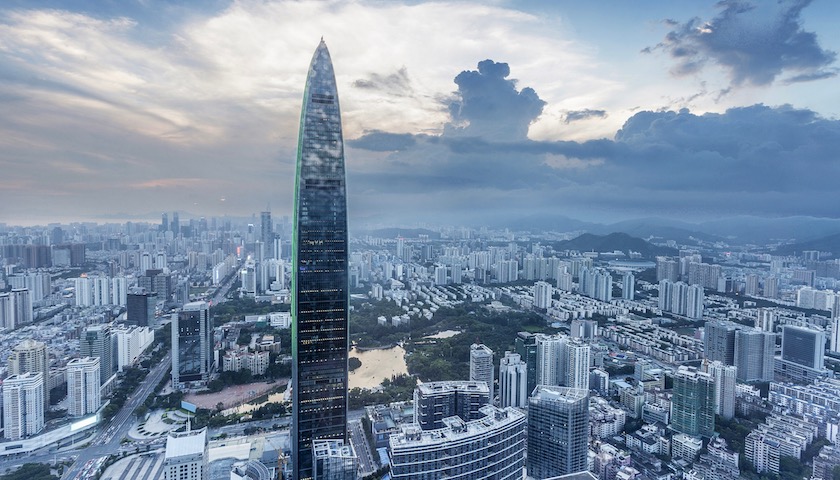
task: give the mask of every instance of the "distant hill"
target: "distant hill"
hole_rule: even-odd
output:
[[[681,244],[696,244],[698,240],[708,242],[716,242],[724,239],[715,235],[711,235],[701,231],[697,225],[689,223],[659,218],[644,218],[625,221],[590,229],[590,233],[606,234],[612,232],[623,232],[629,235],[642,238],[649,238],[653,237],[676,241]]]
[[[661,247],[652,244],[640,238],[634,237],[627,234],[614,232],[607,235],[598,235],[587,233],[581,235],[573,239],[554,243],[554,248],[561,250],[569,249],[584,252],[589,251],[604,252],[623,251],[626,255],[629,251],[638,252],[645,258],[652,258],[659,255],[678,255],[678,250],[673,248]]]
[[[774,253],[780,255],[791,255],[800,253],[806,250],[815,250],[823,252],[831,252],[835,258],[840,256],[840,233],[811,240],[784,245],[778,248]]]

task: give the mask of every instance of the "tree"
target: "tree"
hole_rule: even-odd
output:
[[[351,372],[361,367],[362,363],[357,357],[350,357],[348,361],[348,367]]]

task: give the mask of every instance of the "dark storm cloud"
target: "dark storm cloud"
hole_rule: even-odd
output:
[[[840,184],[840,121],[823,118],[811,110],[760,105],[730,109],[723,113],[692,114],[687,108],[677,111],[641,111],[634,114],[612,138],[586,141],[533,141],[519,134],[506,136],[494,134],[502,129],[525,131],[535,117],[514,101],[521,93],[509,84],[503,88],[484,88],[479,96],[472,83],[504,79],[510,74],[507,65],[491,62],[459,83],[459,99],[452,104],[479,108],[460,108],[441,136],[406,136],[377,131],[347,143],[356,148],[394,152],[370,169],[354,172],[354,183],[370,194],[389,196],[430,194],[430,207],[443,198],[457,199],[472,190],[482,201],[470,204],[477,219],[485,209],[552,211],[557,208],[617,211],[631,215],[694,213],[700,215],[722,212],[731,214],[840,216],[840,208],[836,201],[836,185]],[[456,126],[467,116],[471,124],[467,127]],[[501,106],[513,104],[513,115]]]
[[[608,113],[604,110],[586,109],[582,109],[584,110],[568,111],[565,115],[564,119],[564,123],[568,124],[575,121],[583,120],[591,118],[606,118]]]
[[[362,79],[358,79],[353,82],[354,87],[362,89],[379,90],[392,95],[401,96],[407,96],[413,93],[413,89],[406,68],[404,66],[396,72],[388,75],[372,73],[366,78]]]
[[[738,85],[746,83],[765,86],[784,74],[793,74],[786,82],[807,81],[837,75],[824,69],[835,61],[836,53],[820,48],[815,33],[804,31],[800,18],[801,11],[809,4],[811,0],[782,0],[778,2],[753,2],[741,0],[724,0],[718,4],[722,9],[719,15],[708,22],[695,17],[684,24],[670,20],[665,23],[672,29],[661,43],[652,49],[647,47],[643,52],[661,49],[669,53],[676,62],[673,73],[677,75],[685,75],[698,72],[711,63],[719,65],[728,71],[732,83]]]
[[[449,104],[449,110],[452,120],[446,130],[447,135],[483,136],[500,140],[522,140],[527,138],[528,126],[539,117],[546,103],[540,99],[534,90],[527,87],[518,92],[515,80],[509,79],[510,69],[507,63],[498,63],[488,59],[478,63],[478,71],[464,71],[457,75],[454,81],[458,86],[457,99]]]

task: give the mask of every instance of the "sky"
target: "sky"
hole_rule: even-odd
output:
[[[274,216],[292,215],[295,154],[302,96],[309,61],[321,37],[327,42],[335,67],[343,119],[350,222],[403,225],[421,222],[478,225],[529,216],[556,215],[601,222],[653,216],[695,221],[733,215],[840,217],[840,82],[838,68],[840,3],[831,1],[512,1],[224,1],[106,0],[83,2],[5,0],[0,13],[0,224],[40,224],[51,222],[160,219],[160,212],[180,211],[182,216],[247,216],[270,207]]]

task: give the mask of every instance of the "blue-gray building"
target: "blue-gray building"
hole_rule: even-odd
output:
[[[316,440],[347,440],[348,360],[348,280],[347,225],[344,154],[339,104],[334,73],[328,49],[322,39],[314,54],[309,69],[303,101],[297,158],[292,272],[292,315],[293,395],[292,450],[293,479],[300,480],[313,478],[312,443]]]
[[[587,465],[589,430],[589,390],[555,386],[538,385],[529,399],[527,438],[527,476],[540,479],[549,478],[587,470]]]

